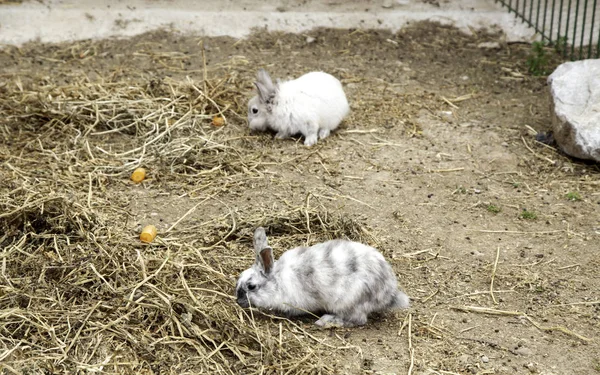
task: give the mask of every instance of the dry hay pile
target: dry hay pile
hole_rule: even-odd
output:
[[[232,294],[237,274],[250,264],[251,233],[257,225],[268,225],[273,244],[283,247],[298,244],[309,232],[313,241],[342,236],[373,243],[374,239],[359,223],[332,215],[317,204],[284,208],[277,212],[240,212],[230,208],[226,214],[210,217],[200,225],[180,221],[151,245],[140,244],[128,209],[129,175],[135,166],[151,166],[156,178],[145,187],[183,192],[190,197],[205,197],[198,205],[207,204],[225,190],[243,189],[251,178],[261,177],[261,164],[271,162],[244,132],[209,125],[213,116],[222,116],[234,123],[245,111],[236,93],[249,84],[230,72],[203,82],[130,80],[117,77],[94,81],[83,75],[72,77],[69,84],[41,76],[26,81],[15,75],[0,87],[1,174],[0,199],[1,292],[0,297],[0,369],[8,373],[73,373],[77,372],[144,373],[332,373],[336,369],[321,353],[336,349],[321,342],[299,323],[242,310],[236,305]]]

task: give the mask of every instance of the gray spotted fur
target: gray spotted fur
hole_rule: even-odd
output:
[[[364,325],[369,314],[398,308],[409,308],[409,297],[397,288],[397,280],[391,267],[376,249],[360,243],[343,240],[332,240],[309,247],[298,247],[285,252],[276,262],[272,257],[272,250],[268,244],[266,234],[262,227],[255,230],[254,241],[256,259],[252,267],[241,274],[236,285],[236,295],[238,304],[243,307],[257,307],[270,311],[290,316],[300,315],[306,312],[325,313],[315,324],[322,326],[334,325],[343,326]],[[274,262],[271,268],[265,266],[272,258]],[[261,256],[266,251],[271,257]]]

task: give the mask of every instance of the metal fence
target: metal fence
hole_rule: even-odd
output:
[[[572,60],[579,59],[600,57],[600,2],[596,0],[495,0],[508,8],[509,13],[512,13],[539,33],[543,42],[553,45],[564,57]]]

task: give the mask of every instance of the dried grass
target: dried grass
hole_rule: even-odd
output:
[[[200,225],[183,216],[151,245],[141,245],[131,223],[135,218],[126,210],[129,173],[137,166],[149,167],[154,177],[144,186],[183,189],[190,198],[206,198],[187,212],[207,208],[223,190],[244,189],[247,182],[262,177],[262,165],[270,162],[258,148],[247,147],[248,137],[232,137],[227,127],[216,128],[208,124],[214,115],[234,118],[243,112],[234,94],[245,84],[232,73],[197,84],[191,81],[134,82],[117,78],[105,81],[93,81],[81,75],[67,85],[49,79],[23,84],[18,76],[0,88],[0,133],[7,142],[0,149],[0,157],[6,168],[2,171],[0,193],[1,294],[0,299],[0,368],[7,372],[208,373],[295,373],[324,374],[334,372],[334,364],[321,355],[324,349],[335,350],[337,346],[323,343],[297,323],[238,308],[232,295],[235,277],[248,264],[251,234],[256,225],[268,226],[273,243],[281,248],[341,236],[372,243],[376,240],[358,222],[331,215],[316,199],[300,207],[288,206],[277,211],[239,212],[231,208],[222,216],[213,215]]]

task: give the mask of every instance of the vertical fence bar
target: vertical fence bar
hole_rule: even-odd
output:
[[[515,17],[519,17],[522,16],[518,13],[519,5],[519,0],[516,0],[515,11]]]
[[[579,50],[579,59],[582,59],[583,51],[583,44],[586,26],[587,6],[587,4],[588,0],[584,0],[583,17],[582,21],[583,20],[581,28],[581,34]]]
[[[577,27],[579,8],[580,0],[577,0],[576,4],[575,17],[573,24],[574,24],[573,29],[573,37],[572,41],[570,59],[573,60],[574,55],[575,51],[576,37]]]
[[[533,6],[533,0],[531,0],[530,6],[529,13],[528,23],[530,27],[534,24],[532,22]]]
[[[557,28],[557,32],[556,37],[558,42],[560,42],[561,38],[561,34],[560,36],[561,30],[562,13],[563,5],[563,1],[565,0],[560,0],[559,8],[558,23]]]
[[[568,48],[568,37],[569,27],[570,15],[570,11],[572,3],[572,0],[569,0],[568,7],[566,24],[565,31],[565,38],[564,36],[565,43],[565,47],[563,51],[563,57],[566,57],[567,52]]]
[[[600,56],[600,28],[599,26],[598,40],[596,50],[596,57],[599,58]]]
[[[523,8],[522,13],[523,21],[525,21],[526,9],[527,0],[523,0]]]
[[[599,26],[598,41],[597,39],[596,56],[597,58],[600,57],[600,28]]]
[[[588,59],[592,57],[592,53],[593,47],[592,48],[593,42],[593,36],[595,19],[597,0],[594,0],[592,10],[591,27],[589,40],[588,51]]]
[[[552,43],[552,38],[554,21],[555,9],[555,4],[556,0],[552,0],[552,8],[550,24],[550,29],[548,34],[549,36],[550,43]]]
[[[545,0],[544,7],[543,17],[542,30],[541,28],[542,41],[543,43],[546,33],[546,28],[545,30],[546,24],[546,20],[548,4],[548,0]]]
[[[537,7],[536,17],[535,30],[539,32],[539,19],[540,11],[541,1],[543,0],[538,0]]]

